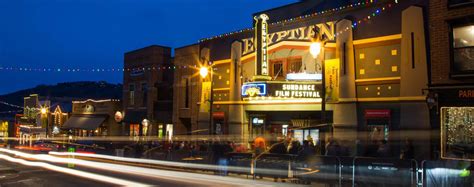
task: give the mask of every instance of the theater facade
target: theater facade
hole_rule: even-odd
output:
[[[273,137],[290,136],[300,140],[309,138],[323,141],[329,137],[364,141],[400,138],[399,130],[429,129],[429,113],[422,90],[427,88],[427,52],[425,7],[428,1],[369,1],[355,4],[348,1],[345,5],[316,1],[304,1],[253,14],[254,27],[201,40],[198,44],[183,47],[176,50],[174,65],[191,67],[175,70],[175,80],[174,89],[174,113],[173,122],[179,131],[189,134],[209,134],[238,135],[249,138],[262,135]],[[210,67],[208,76],[199,77],[199,67]],[[356,133],[363,130],[368,133]]]

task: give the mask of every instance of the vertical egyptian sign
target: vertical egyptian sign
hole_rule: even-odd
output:
[[[255,58],[256,62],[256,75],[268,75],[268,61],[267,57],[268,39],[268,28],[267,21],[269,18],[266,14],[262,14],[254,17],[255,21],[255,36],[254,41],[256,49],[256,54]]]
[[[339,59],[328,59],[330,60],[325,60],[325,71],[326,91],[326,101],[333,102],[334,102],[338,101],[339,97]]]
[[[211,82],[207,81],[209,82],[203,82],[202,85],[202,92],[200,103],[200,112],[209,112],[210,107],[211,87]]]

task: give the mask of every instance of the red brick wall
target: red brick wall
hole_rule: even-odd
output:
[[[450,50],[449,33],[450,35],[448,20],[464,17],[470,15],[474,15],[474,6],[468,6],[448,9],[448,0],[429,0],[429,23],[430,41],[431,69],[431,84],[445,84],[468,83],[474,83],[474,79],[450,79],[449,75],[450,71]]]

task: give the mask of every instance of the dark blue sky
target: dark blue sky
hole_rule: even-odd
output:
[[[251,27],[252,19],[250,14],[260,11],[291,3],[298,0],[0,0],[0,67],[59,68],[69,67],[86,68],[98,67],[102,68],[123,67],[123,53],[135,49],[154,44],[169,46],[174,48],[195,43],[200,39],[244,28]],[[93,73],[43,72],[26,72],[0,71],[0,95],[21,89],[33,87],[39,84],[53,84],[61,82],[88,80],[94,81],[101,80],[116,83],[122,82],[122,74],[109,72]]]

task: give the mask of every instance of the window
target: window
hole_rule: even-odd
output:
[[[302,71],[302,59],[300,58],[296,59],[290,59],[288,62],[288,73],[298,73]]]
[[[458,7],[460,6],[474,4],[474,0],[448,0],[448,6],[451,7]]]
[[[272,71],[272,77],[275,79],[283,78],[284,77],[283,64],[281,61],[276,61],[278,62],[274,62],[272,66],[273,70]]]
[[[464,74],[468,73],[470,74],[474,74],[474,24],[469,25],[459,26],[453,26],[452,31],[452,65],[451,69],[453,74]]]
[[[129,87],[129,105],[133,106],[135,103],[134,104],[135,94],[135,86],[134,84],[130,84]]]
[[[143,94],[142,102],[142,106],[146,106],[147,104],[147,96],[148,98],[147,89],[148,91],[147,83],[142,83],[141,86],[141,90]]]

